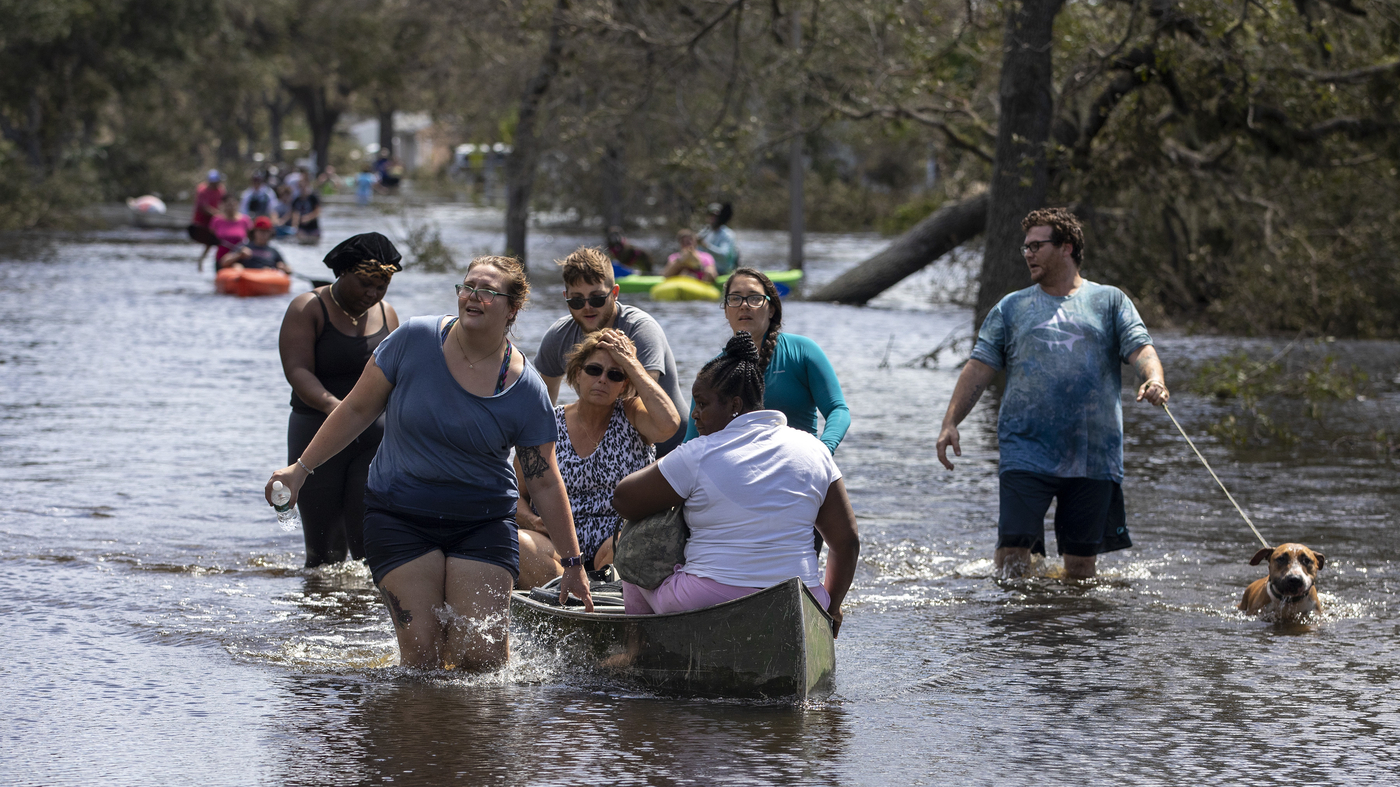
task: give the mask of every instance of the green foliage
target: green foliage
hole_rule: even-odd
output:
[[[1322,422],[1329,403],[1355,399],[1368,381],[1368,374],[1354,366],[1339,367],[1336,356],[1328,354],[1296,366],[1284,364],[1283,360],[1295,345],[1267,360],[1259,361],[1241,351],[1203,363],[1196,370],[1189,387],[1193,392],[1214,398],[1229,409],[1207,429],[1212,434],[1237,448],[1253,444],[1272,444],[1287,448],[1299,442],[1299,437],[1288,425],[1288,419],[1280,414],[1278,405],[1290,402],[1301,405],[1308,418]]]

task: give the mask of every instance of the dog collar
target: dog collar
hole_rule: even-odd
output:
[[[1271,600],[1284,604],[1295,603],[1299,603],[1309,595],[1307,591],[1296,596],[1281,596],[1276,593],[1271,582],[1266,582],[1266,590],[1267,594]]]

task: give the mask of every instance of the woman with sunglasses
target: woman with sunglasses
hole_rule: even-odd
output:
[[[739,267],[726,282],[723,303],[724,314],[732,331],[748,333],[758,347],[765,385],[763,408],[783,412],[789,426],[814,434],[834,454],[850,425],[850,415],[839,382],[828,358],[817,343],[808,338],[782,332],[782,303],[775,285],[766,275],[752,268]],[[699,434],[692,410],[685,440],[692,440]],[[826,423],[818,431],[818,413]]]
[[[518,485],[508,455],[513,446],[520,459],[524,479],[565,567],[559,600],[572,593],[592,608],[564,485],[555,462],[556,431],[544,382],[508,339],[509,331],[530,290],[523,266],[513,258],[487,256],[472,261],[458,290],[457,315],[413,317],[378,345],[355,386],[294,463],[274,473],[265,489],[270,503],[273,482],[281,482],[291,489],[293,503],[307,478],[384,413],[386,432],[368,478],[364,527],[366,559],[394,624],[402,666],[424,669],[453,668],[482,671],[503,667],[508,657],[508,599],[519,565],[515,512]]]
[[[612,536],[621,522],[611,502],[618,481],[656,460],[654,445],[676,433],[680,424],[679,414],[664,390],[639,362],[633,342],[619,330],[606,329],[586,335],[569,354],[565,376],[579,400],[553,409],[558,433],[557,455],[586,568],[593,569],[612,563]],[[520,526],[521,562],[519,586],[524,589],[544,584],[559,574],[557,552],[545,526],[529,507],[530,499],[524,490],[516,516]],[[521,474],[521,463],[516,461],[516,472]]]
[[[379,233],[363,233],[339,243],[323,260],[336,276],[334,283],[297,296],[288,307],[280,330],[279,347],[284,373],[293,390],[288,431],[288,462],[301,456],[324,422],[352,390],[376,347],[399,325],[398,315],[384,298],[393,274],[401,270],[401,256],[390,240]],[[299,507],[303,524],[306,568],[364,557],[363,534],[364,496],[370,465],[382,439],[384,424],[381,415],[344,449],[325,462],[301,490]]]

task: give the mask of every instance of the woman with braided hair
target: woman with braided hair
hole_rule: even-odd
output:
[[[789,427],[783,412],[763,408],[765,386],[759,351],[748,332],[738,331],[721,354],[702,369],[692,387],[692,418],[699,435],[653,464],[622,479],[614,493],[614,507],[623,518],[638,519],[682,503],[690,535],[685,548],[685,563],[654,590],[623,583],[627,614],[658,614],[696,609],[738,598],[798,576],[840,625],[840,605],[852,582],[859,550],[855,518],[840,473],[828,449],[812,435]],[[818,558],[811,545],[814,526],[830,546],[824,581],[818,577]]]
[[[292,387],[288,440],[288,462],[300,457],[328,416],[351,391],[376,347],[400,324],[395,310],[383,299],[393,274],[401,269],[399,252],[387,238],[376,232],[351,236],[331,250],[323,260],[336,276],[334,283],[297,296],[288,307],[279,334],[279,350],[286,378]],[[369,468],[383,437],[384,423],[382,415],[325,465],[301,490],[300,506],[308,567],[364,557],[363,533],[364,495]]]
[[[817,436],[833,454],[850,426],[850,414],[831,363],[818,345],[808,338],[782,332],[782,303],[775,285],[766,275],[752,268],[740,267],[726,282],[723,303],[724,312],[732,331],[749,333],[757,347],[766,391],[762,404],[765,408],[783,412],[790,426]],[[699,434],[693,412],[685,440],[691,440]],[[818,413],[825,421],[824,427],[818,431]]]

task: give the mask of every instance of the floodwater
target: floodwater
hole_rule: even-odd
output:
[[[1243,587],[1262,572],[1246,564],[1259,545],[1159,409],[1125,403],[1127,498],[1135,548],[1103,558],[1101,579],[1079,585],[1059,581],[1053,557],[1026,581],[995,581],[990,570],[996,508],[994,401],[980,405],[963,429],[964,456],[953,474],[936,465],[932,442],[958,370],[950,353],[933,369],[904,365],[968,323],[967,310],[928,302],[949,272],[925,272],[865,308],[788,302],[786,329],[815,338],[834,361],[854,422],[838,454],[859,517],[864,552],[839,641],[835,694],[807,707],[653,697],[568,668],[544,644],[518,645],[510,668],[491,676],[415,675],[397,667],[393,634],[362,566],[304,571],[300,534],[281,531],[260,490],[284,459],[288,388],[279,368],[275,335],[289,296],[242,300],[212,294],[211,274],[195,272],[196,248],[172,232],[125,229],[80,236],[8,239],[0,260],[0,672],[0,784],[874,784],[1394,784],[1400,740],[1400,485],[1396,455],[1370,436],[1400,425],[1400,351],[1393,343],[1337,342],[1334,350],[1371,373],[1365,401],[1335,403],[1320,424],[1298,416],[1300,443],[1286,450],[1235,451],[1204,433],[1229,407],[1186,392],[1185,367],[1243,346],[1262,355],[1285,344],[1158,333],[1158,345],[1176,389],[1173,410],[1270,541],[1305,541],[1329,557],[1320,582],[1328,612],[1311,626],[1277,626],[1234,611]],[[643,302],[668,332],[686,378],[722,345],[726,327],[714,305]],[[484,209],[441,206],[422,210],[461,258],[500,247],[500,214]],[[403,317],[453,309],[452,274],[408,270],[395,278],[388,296]],[[402,229],[396,217],[336,204],[322,249],[283,245],[295,267],[316,276],[330,240],[364,229]],[[825,281],[881,244],[874,236],[816,236],[810,242],[812,280]],[[564,307],[547,274],[518,325],[519,344],[529,352]],[[787,243],[780,233],[739,233],[749,263],[779,265]],[[593,237],[538,228],[531,252],[538,265]]]

